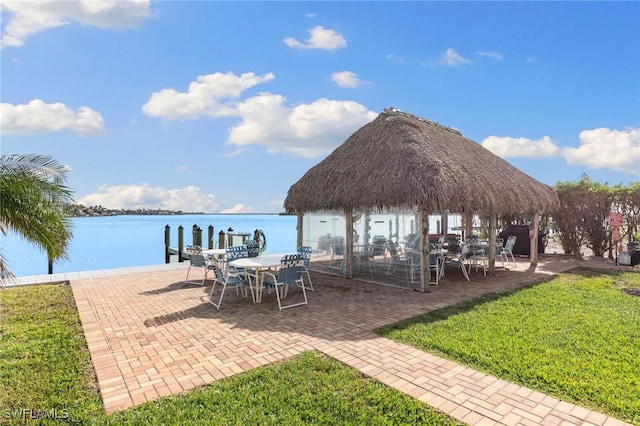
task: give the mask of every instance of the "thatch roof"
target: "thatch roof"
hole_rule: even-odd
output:
[[[321,162],[312,168],[290,188],[284,206],[287,211],[319,211],[352,209],[356,210],[411,209],[419,206],[430,212],[473,212],[483,214],[553,212],[560,206],[557,194],[552,188],[530,177],[477,143],[464,137],[458,131],[395,109],[385,109],[376,119],[360,128]]]

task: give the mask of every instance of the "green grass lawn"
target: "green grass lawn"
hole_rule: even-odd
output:
[[[640,288],[640,273],[608,273],[588,271],[561,274],[548,283],[541,284],[506,295],[496,295],[434,312],[382,328],[376,331],[386,337],[434,353],[496,376],[635,424],[640,424],[640,296],[629,294]]]
[[[181,425],[192,424],[221,425],[300,425],[304,424],[335,425],[446,425],[461,424],[422,403],[378,382],[339,362],[315,352],[304,353],[288,361],[256,369],[177,396],[166,397],[109,416],[104,412],[85,340],[70,287],[62,285],[43,285],[0,290],[0,423],[17,424],[31,423],[33,418],[46,418],[41,423],[62,424],[97,424]]]

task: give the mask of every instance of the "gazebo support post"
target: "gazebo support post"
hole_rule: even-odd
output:
[[[354,249],[353,240],[354,235],[353,228],[353,211],[350,207],[345,210],[346,220],[346,251],[345,276],[350,279],[352,278],[353,250]]]
[[[530,265],[533,270],[536,267],[538,262],[538,239],[539,227],[540,213],[536,211],[533,216],[532,222],[532,226],[530,228]]]
[[[465,240],[464,239],[468,239],[472,234],[473,218],[473,213],[469,211],[466,211],[464,215],[464,229],[463,241]]]
[[[429,213],[422,207],[419,208],[420,224],[420,231],[421,229],[420,238],[420,266],[421,274],[420,278],[421,292],[430,292],[430,271],[429,254],[430,250],[429,237]]]
[[[441,235],[447,235],[448,233],[448,210],[444,210],[441,214]]]
[[[491,214],[489,218],[489,275],[494,277],[495,273],[496,251],[496,239],[497,221],[497,217],[495,214]]]
[[[304,215],[302,211],[298,210],[297,213],[297,223],[296,227],[297,235],[297,248],[300,248],[303,244],[303,217]]]

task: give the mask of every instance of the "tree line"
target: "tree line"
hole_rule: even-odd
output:
[[[616,245],[640,241],[640,182],[631,183],[627,185],[619,184],[612,186],[591,181],[587,175],[583,174],[578,182],[559,182],[554,187],[560,201],[560,209],[552,213],[545,213],[540,216],[539,229],[544,234],[543,241],[545,245],[552,234],[559,240],[565,254],[581,257],[581,250],[583,246],[593,251],[594,256],[613,258]],[[526,214],[500,216],[499,225],[505,228],[510,224],[531,225],[532,215]],[[609,222],[610,212],[620,213],[623,218],[623,225],[620,231],[620,242],[613,241],[613,233]]]

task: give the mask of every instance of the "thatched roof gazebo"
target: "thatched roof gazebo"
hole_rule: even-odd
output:
[[[290,187],[284,206],[288,212],[296,212],[301,221],[301,213],[316,211],[343,211],[347,216],[347,228],[353,211],[404,208],[418,208],[422,218],[422,248],[428,233],[428,214],[441,212],[475,213],[490,216],[490,236],[495,248],[495,236],[496,216],[500,214],[530,213],[536,216],[541,212],[553,212],[560,206],[557,194],[552,188],[532,178],[477,143],[463,136],[458,131],[404,112],[391,108],[383,111],[376,119],[360,128],[321,162],[306,172],[300,180]],[[351,233],[347,230],[347,252]],[[533,258],[538,251],[531,250]]]

